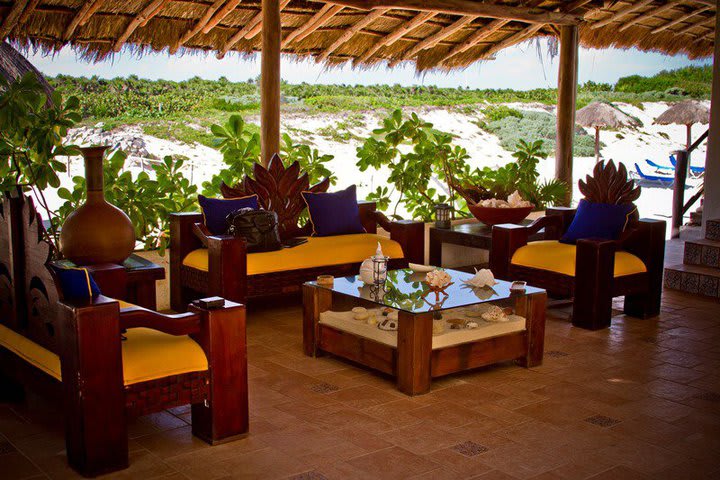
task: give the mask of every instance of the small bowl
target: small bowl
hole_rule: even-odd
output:
[[[534,206],[511,208],[485,207],[478,205],[472,205],[468,204],[469,209],[476,219],[489,226],[506,223],[517,224],[526,218],[533,210]]]

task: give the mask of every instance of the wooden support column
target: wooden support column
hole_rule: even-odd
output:
[[[261,140],[262,162],[266,167],[273,155],[279,153],[280,137],[280,89],[281,81],[280,64],[281,42],[281,33],[280,0],[262,0],[262,11],[263,15],[262,28],[261,91]]]
[[[716,15],[715,40],[714,44],[713,75],[709,132],[707,148],[704,182],[705,198],[703,206],[703,215],[702,230],[704,235],[707,225],[707,221],[720,218],[720,15]],[[717,5],[720,6],[720,0]]]
[[[573,145],[575,121],[578,60],[578,30],[576,26],[563,26],[560,30],[560,56],[558,80],[557,128],[555,153],[556,157],[556,178],[568,184],[570,188],[564,202],[564,206],[570,206],[572,198],[573,172]]]

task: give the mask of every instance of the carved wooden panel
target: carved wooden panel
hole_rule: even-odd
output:
[[[58,307],[59,295],[54,279],[47,264],[51,258],[51,248],[44,237],[44,229],[40,216],[34,206],[33,199],[26,196],[21,204],[20,218],[24,248],[24,291],[25,317],[27,321],[27,329],[25,335],[46,348],[57,353],[57,343],[56,338],[59,333],[57,322],[58,318]]]
[[[17,329],[16,303],[14,275],[14,269],[12,260],[11,235],[10,206],[10,200],[7,195],[2,195],[2,203],[0,203],[0,322],[10,328]]]
[[[224,198],[236,198],[256,194],[261,208],[273,211],[278,214],[279,232],[282,240],[309,233],[298,225],[299,218],[306,206],[301,194],[304,190],[316,193],[326,192],[330,184],[329,177],[310,187],[308,174],[304,173],[300,176],[300,164],[296,161],[286,168],[279,156],[276,154],[272,157],[267,169],[257,162],[254,166],[254,178],[247,176],[238,185],[231,187],[223,183],[220,187]]]
[[[613,160],[597,163],[592,174],[587,176],[585,181],[579,180],[579,189],[586,199],[593,202],[615,204],[631,204],[640,197],[641,188],[635,185],[634,181],[628,177],[627,169],[623,163],[619,163],[617,168]]]

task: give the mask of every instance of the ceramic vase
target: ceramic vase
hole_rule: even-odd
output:
[[[122,263],[133,251],[135,244],[135,234],[131,220],[122,210],[107,202],[104,195],[103,162],[106,146],[81,148],[85,163],[85,173],[87,192],[87,201],[68,216],[62,227],[60,235],[60,249],[63,255],[78,265],[87,265],[105,263]]]

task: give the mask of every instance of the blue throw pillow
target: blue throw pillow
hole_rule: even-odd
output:
[[[221,235],[227,233],[227,226],[226,219],[227,215],[242,208],[251,208],[255,210],[259,209],[257,195],[252,195],[245,197],[225,199],[221,199],[209,198],[202,195],[198,195],[198,201],[202,210],[205,224],[212,235]]]
[[[70,267],[53,264],[51,266],[63,295],[64,299],[83,299],[94,298],[101,294],[100,289],[87,269],[79,267]]]
[[[631,214],[636,209],[630,204],[620,205],[591,202],[583,198],[579,204],[574,219],[566,232],[559,241],[563,243],[575,244],[577,240],[593,238],[611,240],[616,240],[624,230]]]
[[[301,192],[307,205],[314,236],[326,236],[361,233],[366,232],[361,222],[356,195],[356,186],[353,185],[344,190],[332,193],[323,193]]]

